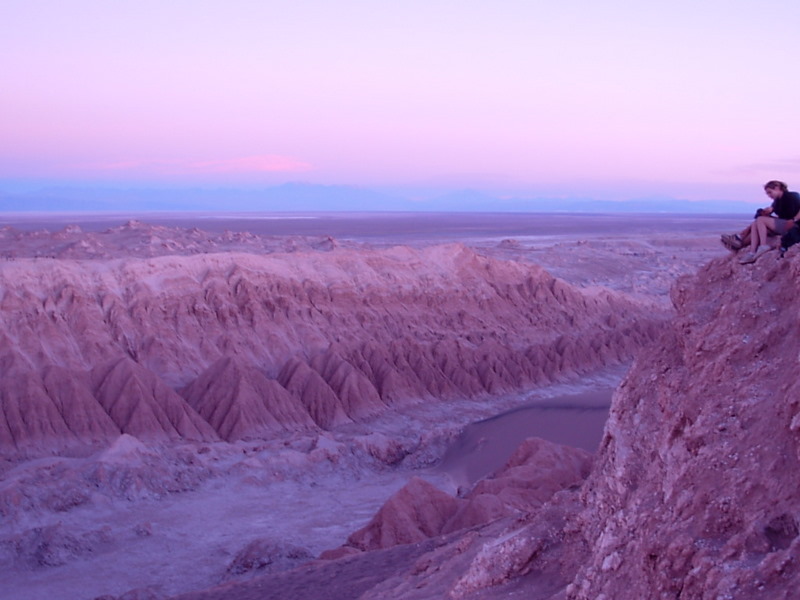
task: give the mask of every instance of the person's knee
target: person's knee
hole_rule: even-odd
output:
[[[776,231],[777,226],[775,218],[769,217],[758,217],[755,222],[756,229],[767,233]]]

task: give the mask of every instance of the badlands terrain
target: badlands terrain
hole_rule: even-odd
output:
[[[309,598],[789,598],[796,585],[798,490],[791,477],[797,466],[797,312],[792,306],[800,276],[792,251],[781,261],[771,252],[752,267],[742,267],[719,244],[717,235],[747,221],[739,217],[537,215],[151,215],[136,217],[6,218],[0,221],[0,597],[22,599]]]

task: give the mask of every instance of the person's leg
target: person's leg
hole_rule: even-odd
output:
[[[768,239],[770,235],[777,235],[781,227],[782,222],[772,217],[757,217],[751,226],[751,240],[750,251],[738,261],[743,264],[748,264],[756,261],[762,255],[772,249],[769,243]]]
[[[771,221],[772,217],[758,217],[755,221],[755,234],[751,243],[751,247],[753,251],[756,251],[759,246],[763,245],[767,245],[768,229],[767,220]]]
[[[749,245],[751,242],[751,226],[748,226],[744,229],[738,234],[742,242],[742,245],[745,246]]]
[[[756,221],[762,223],[759,225],[760,245],[771,246],[770,239],[781,235],[787,231],[787,221],[778,218],[770,217],[759,217]]]
[[[750,235],[751,225],[749,225],[741,231],[736,233],[730,234],[725,233],[720,235],[721,242],[725,247],[734,252],[737,252],[750,244]]]
[[[765,227],[761,221],[762,217],[759,217],[752,222],[749,229],[750,249],[751,253],[755,253],[760,243],[761,228]],[[766,230],[764,234],[766,238]]]

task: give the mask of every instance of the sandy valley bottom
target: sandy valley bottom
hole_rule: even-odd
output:
[[[563,384],[540,390],[547,406],[537,407],[541,400],[531,400],[531,406],[496,415],[497,408],[528,402],[517,398],[494,399],[490,402],[455,402],[436,412],[419,407],[415,415],[395,415],[370,424],[363,432],[403,443],[417,442],[409,432],[441,422],[440,437],[419,451],[419,465],[388,467],[351,448],[355,432],[336,432],[315,440],[293,440],[291,444],[312,446],[321,451],[311,464],[298,454],[271,444],[217,444],[206,448],[201,484],[192,490],[161,495],[142,491],[127,498],[95,497],[84,505],[64,510],[24,515],[12,524],[5,517],[2,531],[7,540],[20,532],[40,531],[39,537],[25,541],[31,553],[21,565],[20,557],[0,583],[2,598],[28,599],[61,598],[93,598],[105,594],[118,595],[136,588],[149,588],[168,595],[206,587],[237,578],[236,556],[256,539],[274,545],[274,563],[259,568],[291,568],[343,543],[350,534],[365,525],[383,503],[416,475],[452,493],[500,467],[524,438],[536,436],[592,448],[600,439],[614,375],[581,384]],[[84,458],[41,459],[7,473],[4,488],[16,479],[18,469],[28,475],[37,470],[68,479],[96,460],[109,460],[103,455]],[[141,454],[158,453],[166,464],[176,460],[172,454],[188,448],[149,449],[129,440],[112,449],[123,461],[136,462]]]
[[[0,599],[68,600],[165,598],[297,567],[346,544],[350,535],[367,526],[385,502],[416,477],[459,499],[505,465],[523,440],[534,437],[593,453],[600,443],[611,397],[639,350],[657,336],[658,323],[671,319],[669,291],[676,279],[724,253],[717,234],[737,228],[745,219],[727,216],[407,215],[288,215],[269,219],[248,215],[153,215],[127,219],[98,215],[41,218],[5,216],[0,222],[0,255],[4,377],[26,393],[3,391],[4,411],[13,402],[58,402],[55,388],[88,390],[80,397],[100,404],[110,424],[78,430],[65,415],[70,444],[59,444],[55,425],[7,424],[0,470]],[[205,372],[232,373],[217,365],[224,359],[257,367],[260,375],[291,393],[304,411],[302,420],[263,422],[257,436],[246,419],[256,420],[244,388],[260,389],[250,374],[230,381],[229,416],[218,416],[200,390]],[[186,399],[200,434],[152,432],[130,418],[148,388],[152,398]],[[262,338],[273,322],[254,313],[248,326],[239,315],[256,310],[244,302],[224,304],[211,296],[249,285],[261,310],[267,293],[282,310],[279,330],[263,350],[248,334]],[[105,307],[109,340],[91,316],[74,326],[82,298]],[[220,330],[202,324],[199,334],[179,321],[207,309]],[[186,305],[147,330],[151,304],[169,312],[173,298]],[[139,393],[124,419],[115,410],[117,398],[130,398],[133,380]],[[112,394],[109,382],[123,357],[127,361],[123,387]],[[342,405],[331,413],[322,403],[329,397]],[[503,290],[505,305],[490,297],[492,290]],[[328,292],[321,300],[311,286],[321,284]],[[67,379],[50,384],[54,367]],[[290,283],[269,289],[276,276]],[[516,324],[520,305],[529,313]],[[79,336],[94,335],[91,348]],[[37,407],[30,415],[51,414]]]

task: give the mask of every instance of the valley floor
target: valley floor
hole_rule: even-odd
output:
[[[599,440],[612,389],[623,373],[617,369],[575,381],[541,388],[527,394],[419,405],[385,415],[370,423],[353,424],[315,438],[296,438],[268,443],[213,443],[161,448],[147,447],[132,439],[119,443],[111,455],[106,451],[90,457],[41,459],[24,463],[5,473],[0,489],[0,496],[16,491],[32,497],[55,485],[62,495],[72,481],[77,488],[89,466],[123,461],[133,464],[144,455],[163,468],[165,477],[174,476],[175,463],[182,463],[181,475],[190,470],[197,487],[180,492],[157,494],[146,487],[98,489],[80,505],[59,510],[33,509],[7,514],[0,523],[0,565],[5,575],[0,581],[0,597],[21,600],[90,600],[104,594],[117,596],[136,588],[150,588],[161,596],[173,595],[267,572],[292,568],[344,543],[348,535],[366,524],[379,507],[416,475],[451,493],[501,466],[523,438],[537,436],[561,443],[593,445]],[[273,564],[236,573],[236,556],[254,541],[274,547]],[[382,450],[406,455],[397,465],[388,465],[380,459]],[[520,410],[529,414],[521,421]]]

